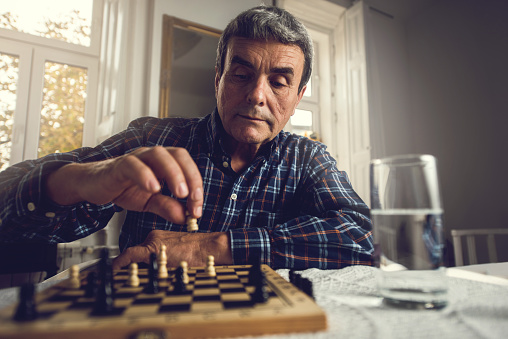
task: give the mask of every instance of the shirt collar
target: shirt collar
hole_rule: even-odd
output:
[[[228,154],[223,147],[222,144],[225,139],[226,134],[219,114],[217,108],[215,108],[210,117],[209,121],[207,125],[207,135],[206,137],[211,153],[220,152],[223,154]],[[276,151],[282,131],[273,138],[266,146],[262,147],[261,152],[258,156],[262,156],[267,159]]]

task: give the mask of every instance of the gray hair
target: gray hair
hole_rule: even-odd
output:
[[[295,45],[301,48],[304,55],[304,65],[302,77],[298,90],[299,93],[309,80],[312,70],[313,48],[312,41],[305,27],[290,13],[278,7],[266,6],[262,5],[248,10],[241,13],[227,25],[220,38],[217,50],[216,66],[219,76],[222,76],[227,49],[228,41],[233,37],[239,37],[256,40],[274,40],[286,45]]]

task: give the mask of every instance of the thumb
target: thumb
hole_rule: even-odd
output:
[[[113,259],[112,265],[113,270],[117,270],[127,266],[132,263],[136,263],[143,262],[148,263],[150,252],[147,247],[141,246],[134,246],[128,248],[120,254],[120,255]]]

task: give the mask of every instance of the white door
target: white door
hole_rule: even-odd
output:
[[[353,186],[362,199],[368,204],[370,204],[369,171],[369,166],[371,158],[371,153],[369,127],[369,109],[368,94],[366,45],[365,40],[366,35],[365,28],[365,13],[366,7],[362,1],[360,1],[346,11],[344,18],[345,48],[345,58],[346,70],[345,79],[347,83],[347,107],[346,111],[349,128],[349,147],[350,175]]]

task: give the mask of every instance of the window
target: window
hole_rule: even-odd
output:
[[[0,0],[0,163],[0,170],[25,159],[40,157],[50,153],[68,151],[86,145],[94,144],[93,132],[95,123],[96,97],[100,43],[102,0],[55,0],[51,1],[29,0],[6,1]]]
[[[315,140],[320,140],[319,115],[319,76],[316,74],[319,74],[319,63],[315,61],[318,60],[319,48],[319,44],[315,42],[314,45],[314,56],[313,71],[308,83],[307,82],[307,87],[295,113],[290,119],[286,125],[285,130],[296,134],[305,136]]]

